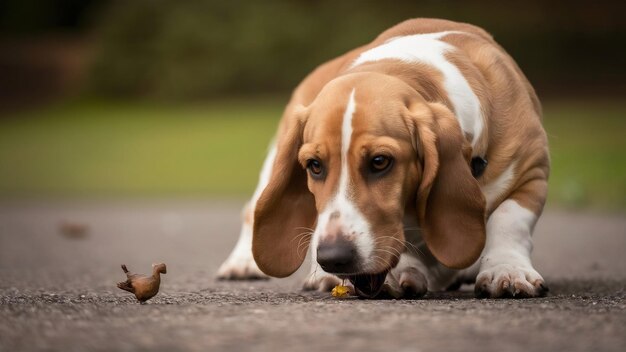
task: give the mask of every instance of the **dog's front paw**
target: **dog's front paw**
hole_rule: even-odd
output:
[[[304,282],[303,286],[303,290],[308,291],[330,292],[335,286],[342,284],[342,280],[336,276],[325,272],[320,269],[319,270],[312,272],[309,276]]]
[[[399,284],[402,289],[404,298],[419,298],[423,296],[427,291],[427,280],[425,276],[415,268],[409,268],[402,272],[399,279]]]
[[[427,291],[427,279],[417,268],[411,267],[404,267],[399,270],[393,270],[389,273],[388,273],[383,286],[383,292],[393,298],[400,299],[412,299],[421,298]]]
[[[251,255],[247,257],[245,256],[231,256],[219,267],[217,274],[217,279],[222,280],[259,280],[268,279],[270,278],[259,269]]]
[[[498,298],[503,297],[528,298],[545,296],[549,290],[540,274],[530,266],[525,265],[503,264],[498,264],[486,268],[482,268],[476,279],[475,290],[476,296],[480,298]]]

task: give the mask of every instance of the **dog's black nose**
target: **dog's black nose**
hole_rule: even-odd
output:
[[[332,242],[320,242],[317,249],[317,261],[324,270],[325,271],[331,273],[353,273],[356,271],[357,259],[357,255],[355,246],[347,240],[339,239]]]

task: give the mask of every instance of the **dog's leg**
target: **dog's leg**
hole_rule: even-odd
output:
[[[398,264],[388,273],[382,290],[394,298],[420,298],[428,291],[428,279],[427,281],[428,268],[416,256],[409,252],[401,253]]]
[[[428,291],[434,292],[444,290],[452,283],[458,272],[457,270],[450,269],[442,265],[434,258],[421,238],[414,233],[406,235],[408,243],[413,243],[407,245],[405,252],[401,254],[398,264],[391,270],[386,279],[384,289],[386,293],[395,298],[418,298],[424,295]]]
[[[485,248],[480,260],[480,269],[476,281],[475,290],[477,297],[535,297],[544,295],[547,290],[543,278],[532,266],[530,256],[532,249],[531,235],[538,217],[535,213],[523,207],[515,199],[509,199],[501,203],[491,215],[487,223],[487,236]]]
[[[258,267],[253,259],[252,250],[252,238],[254,214],[256,203],[261,194],[269,182],[276,153],[275,144],[270,149],[270,151],[264,162],[257,187],[251,200],[244,208],[243,213],[243,222],[238,242],[233,250],[227,259],[220,267],[217,274],[218,279],[234,280],[257,279],[264,279],[269,278]]]
[[[244,209],[244,220],[241,229],[238,241],[230,255],[220,267],[217,274],[217,279],[229,280],[264,279],[268,278],[257,266],[252,255],[252,224],[249,219],[251,211],[249,203]]]

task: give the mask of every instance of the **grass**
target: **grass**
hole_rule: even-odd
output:
[[[268,144],[281,114],[283,102],[275,100],[252,100],[181,106],[162,106],[144,103],[117,103],[97,101],[71,103],[14,114],[0,119],[0,197],[133,197],[172,196],[182,197],[245,196],[252,192]],[[546,104],[544,121],[550,140],[553,166],[551,178],[549,204],[565,206],[626,209],[626,106],[622,104],[594,104],[557,102]]]
[[[0,194],[8,196],[161,196],[243,195],[252,192],[267,146],[281,113],[281,104],[264,102],[248,103],[226,103],[185,107],[91,102],[66,105],[22,114],[0,120]]]
[[[544,125],[549,137],[552,166],[549,192],[549,204],[554,204],[579,207],[626,209],[626,103],[603,103],[559,102],[544,105]]]

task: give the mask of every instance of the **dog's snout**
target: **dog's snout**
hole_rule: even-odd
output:
[[[322,242],[318,245],[317,252],[317,261],[326,272],[335,273],[351,273],[355,271],[357,262],[357,252],[355,246],[350,242],[344,239],[337,239],[336,241],[328,242]]]

